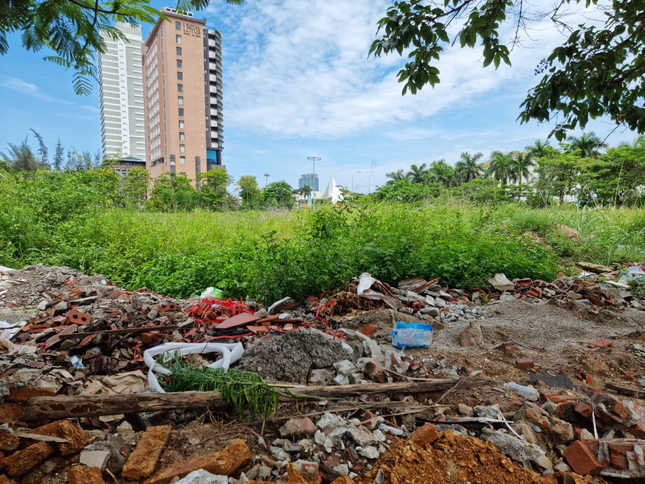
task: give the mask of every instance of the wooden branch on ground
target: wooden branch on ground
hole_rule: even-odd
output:
[[[188,329],[192,327],[192,325],[187,325],[183,327],[178,326],[164,326],[146,327],[128,328],[113,330],[108,330],[91,332],[77,333],[73,333],[59,336],[60,340],[69,339],[73,339],[84,338],[89,336],[104,335],[110,335],[133,334],[148,332],[171,331],[178,329]]]
[[[102,416],[176,409],[191,409],[226,406],[217,392],[178,392],[164,394],[152,393],[121,395],[62,396],[46,397],[33,397],[28,401],[22,416],[23,421],[46,419],[58,419],[91,416]],[[300,397],[316,397],[326,399],[364,395],[425,393],[444,390],[454,385],[457,380],[439,379],[431,381],[357,385],[329,386],[296,386],[285,388],[295,396],[281,398],[284,400],[296,400]]]
[[[611,390],[635,397],[645,397],[645,390],[639,390],[626,387],[622,387],[611,383],[605,383],[605,387]]]

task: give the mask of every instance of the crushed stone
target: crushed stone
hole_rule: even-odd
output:
[[[321,331],[306,328],[296,330],[246,351],[244,355],[237,365],[237,369],[256,372],[266,379],[273,381],[284,381],[305,384],[310,370],[330,367],[336,362],[351,358],[350,353],[342,345]]]

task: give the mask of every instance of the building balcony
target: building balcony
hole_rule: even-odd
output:
[[[216,116],[215,117],[219,114],[218,113],[217,109],[212,109],[211,107],[210,111],[210,115],[212,116]]]
[[[208,78],[209,82],[214,82],[218,83],[218,77],[214,74],[209,74]]]

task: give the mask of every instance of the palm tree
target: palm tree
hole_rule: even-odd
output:
[[[440,160],[432,162],[430,168],[429,173],[429,179],[434,182],[443,184],[448,188],[455,185],[456,179],[456,173],[454,168],[446,163],[444,159],[440,159]]]
[[[478,178],[481,173],[481,168],[478,162],[483,156],[483,154],[479,152],[473,155],[468,152],[461,153],[460,160],[456,165],[455,170],[458,179],[462,181],[469,182],[476,178]]]
[[[552,158],[556,150],[551,146],[549,141],[543,142],[537,139],[532,146],[526,146],[525,151],[529,153],[533,159],[542,158]]]
[[[398,171],[387,173],[385,176],[390,179],[387,183],[387,185],[390,185],[397,181],[408,179],[403,169],[396,170]]]
[[[301,187],[296,191],[303,197],[307,197],[308,194],[312,192],[312,188],[310,186],[306,185],[305,185]]]
[[[513,177],[513,156],[510,154],[506,154],[499,151],[494,151],[491,155],[488,171],[489,175],[500,181],[503,185],[507,184],[508,180]]]
[[[423,183],[427,182],[428,171],[425,162],[419,166],[415,165],[416,164],[411,165],[410,170],[407,175],[412,183]]]
[[[588,133],[584,133],[579,137],[570,137],[570,142],[566,151],[570,153],[580,149],[580,156],[584,158],[597,158],[600,154],[599,149],[605,148],[608,146],[593,132]]]
[[[527,185],[530,174],[530,168],[536,165],[532,157],[532,153],[525,151],[523,152],[515,152],[512,163],[511,168],[512,172],[511,175],[514,181],[519,180],[520,184],[523,176],[526,180]]]

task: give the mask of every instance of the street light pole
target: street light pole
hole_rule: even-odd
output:
[[[354,190],[353,178],[355,174],[361,173],[361,171],[358,171],[353,174],[352,175],[352,192],[353,194]]]
[[[271,175],[269,174],[264,173],[266,174],[264,174],[265,178],[265,188],[267,187],[268,181],[268,177]]]
[[[315,162],[321,160],[321,158],[319,157],[311,156],[313,157],[308,157],[308,160],[312,161],[313,165],[313,173],[312,182],[314,186],[313,189],[312,201],[313,203],[313,210],[315,213]]]

